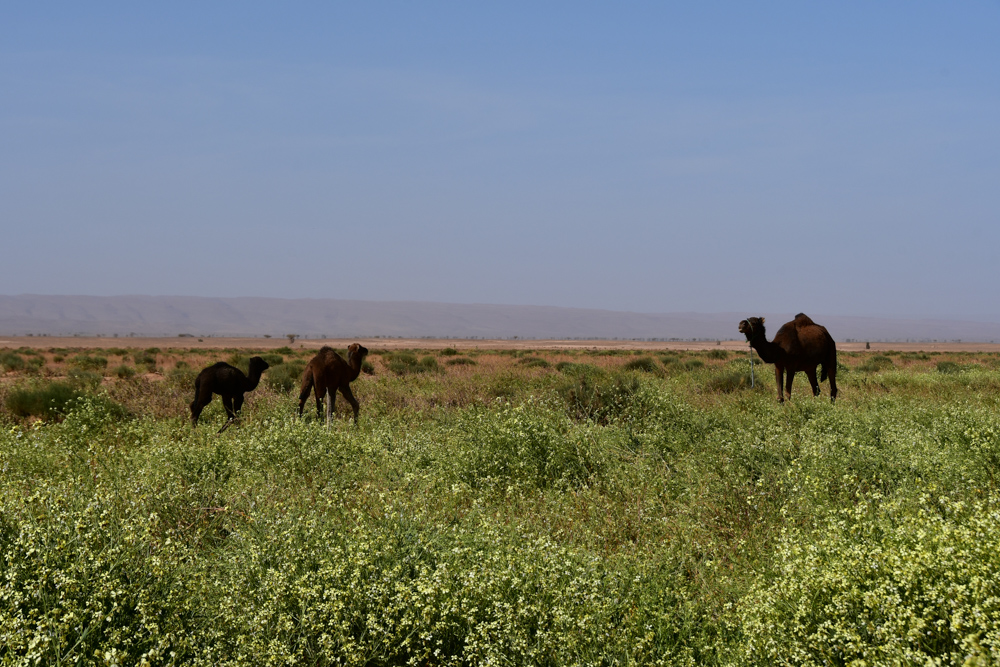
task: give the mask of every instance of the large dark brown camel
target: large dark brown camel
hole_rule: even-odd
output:
[[[359,412],[359,404],[348,385],[358,377],[364,358],[368,353],[368,349],[355,342],[348,347],[348,358],[346,362],[335,350],[327,346],[322,347],[309,363],[303,375],[299,399],[299,417],[302,413],[311,390],[315,389],[315,397],[318,416],[322,416],[323,397],[327,395],[326,408],[326,422],[329,427],[334,411],[335,395],[338,390],[351,405],[353,409],[355,423],[357,423]]]
[[[224,362],[219,362],[202,370],[195,380],[195,400],[190,404],[192,428],[195,428],[202,410],[210,403],[214,394],[220,394],[229,421],[219,431],[223,431],[234,421],[244,402],[244,393],[254,390],[258,385],[262,374],[269,366],[260,356],[253,356],[249,362],[249,378],[241,370]]]
[[[816,367],[822,365],[821,382],[829,377],[831,401],[835,401],[838,393],[836,382],[837,359],[835,343],[826,328],[815,323],[803,313],[799,313],[794,320],[783,325],[770,342],[765,339],[764,317],[752,317],[739,322],[739,331],[745,335],[752,348],[757,351],[762,361],[774,364],[779,402],[783,402],[782,377],[787,372],[784,383],[785,391],[790,399],[794,374],[798,371],[805,371],[815,396],[821,394],[816,376]]]

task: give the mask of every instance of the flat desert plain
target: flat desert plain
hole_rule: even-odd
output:
[[[326,344],[338,350],[356,342],[370,349],[398,350],[403,349],[439,350],[450,347],[459,350],[606,350],[615,349],[649,351],[668,350],[691,351],[718,349],[742,351],[748,347],[745,340],[701,341],[580,340],[498,339],[361,338],[353,339],[305,339],[297,338],[292,347],[299,349],[318,349]],[[183,337],[74,337],[23,336],[19,337],[0,337],[0,348],[21,348],[46,349],[50,348],[85,349],[120,347],[129,349],[170,348],[205,349],[244,349],[267,350],[289,346],[288,338],[238,337],[211,337],[205,338]],[[869,351],[1000,353],[1000,344],[969,342],[871,342]],[[866,351],[866,342],[837,342],[837,350],[848,352]]]

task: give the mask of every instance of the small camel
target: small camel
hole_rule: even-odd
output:
[[[326,396],[326,425],[330,426],[334,411],[335,395],[338,390],[352,406],[355,425],[359,415],[359,405],[350,388],[350,383],[358,377],[364,358],[368,353],[368,349],[355,342],[348,347],[348,357],[346,361],[334,350],[328,346],[322,347],[309,363],[303,375],[299,399],[299,416],[302,416],[305,403],[309,396],[311,390],[315,389],[317,416],[322,416],[323,397]]]
[[[798,313],[794,320],[783,325],[771,341],[766,340],[763,317],[751,317],[739,323],[739,331],[745,335],[751,347],[757,351],[762,361],[774,364],[779,403],[785,401],[782,387],[783,375],[787,374],[784,380],[785,391],[790,399],[794,374],[798,371],[805,372],[815,396],[821,394],[816,376],[816,366],[822,366],[820,381],[825,381],[829,376],[831,401],[835,401],[838,394],[836,379],[837,364],[835,343],[825,327],[818,325],[803,313]]]
[[[244,402],[244,393],[254,390],[258,386],[262,373],[270,367],[261,357],[255,356],[249,360],[249,378],[241,370],[224,362],[219,362],[202,370],[195,380],[195,400],[190,404],[192,428],[196,428],[201,411],[211,402],[214,394],[220,394],[228,419],[226,423],[219,432],[223,432],[234,421]]]

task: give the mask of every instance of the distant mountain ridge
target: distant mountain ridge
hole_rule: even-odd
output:
[[[795,313],[670,313],[654,314],[557,307],[421,302],[386,302],[327,299],[289,299],[246,297],[222,298],[171,296],[105,296],[0,295],[0,335],[105,335],[176,336],[184,333],[199,336],[298,336],[340,338],[383,336],[388,337],[581,339],[738,340],[737,323],[748,315],[765,315],[772,333]],[[827,327],[836,340],[1000,342],[1000,323],[925,319],[898,319],[828,315],[807,311],[817,321]]]

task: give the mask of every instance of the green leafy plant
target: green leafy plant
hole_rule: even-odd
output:
[[[73,357],[69,360],[70,364],[84,371],[100,371],[105,369],[108,364],[107,358],[102,356],[94,356],[87,354],[80,354]]]
[[[858,370],[871,373],[892,369],[895,365],[893,361],[890,357],[883,355],[874,355],[866,360],[856,368]]]
[[[546,360],[542,358],[534,356],[527,356],[521,358],[518,360],[521,365],[531,368],[549,368],[551,364]]]
[[[631,370],[640,371],[648,373],[662,373],[662,368],[652,357],[642,356],[629,361],[622,366],[626,370]]]
[[[26,365],[24,359],[19,354],[12,352],[2,352],[0,355],[0,372],[18,371],[24,369]]]
[[[302,376],[306,366],[306,363],[300,360],[293,360],[269,369],[263,376],[263,381],[265,385],[278,392],[285,393],[299,389]]]

